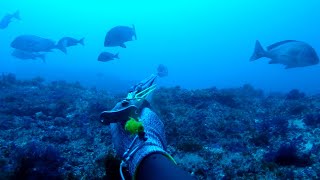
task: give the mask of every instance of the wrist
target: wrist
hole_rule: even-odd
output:
[[[135,173],[136,175],[136,170],[137,170],[142,160],[147,156],[154,153],[159,153],[163,154],[167,156],[168,155],[169,157],[169,154],[161,148],[152,144],[147,144],[141,148],[132,158],[132,160],[128,163],[128,167],[130,174],[134,177]]]

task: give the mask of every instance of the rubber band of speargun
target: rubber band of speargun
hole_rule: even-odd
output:
[[[142,99],[143,99],[153,91],[156,89],[156,84],[155,84],[151,86],[138,93],[134,96],[134,99],[137,99],[138,101]]]

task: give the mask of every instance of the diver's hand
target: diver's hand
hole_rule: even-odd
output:
[[[170,158],[170,155],[166,151],[166,142],[165,135],[164,126],[162,122],[154,112],[150,109],[145,107],[140,114],[139,121],[143,123],[145,133],[146,141],[140,140],[134,143],[134,148],[139,147],[137,151],[133,153],[130,159],[126,162],[128,166],[129,171],[131,175],[134,175],[136,169],[138,165],[144,157],[152,153],[156,152],[161,153],[165,155]],[[119,123],[111,123],[110,125],[111,127],[112,141],[119,157],[123,157],[123,155],[127,150],[135,137],[128,132],[124,130],[124,123],[117,122]]]

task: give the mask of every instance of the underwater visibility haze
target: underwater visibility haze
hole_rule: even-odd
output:
[[[1,72],[13,72],[20,78],[26,78],[36,76],[41,76],[48,80],[65,79],[103,88],[113,91],[126,87],[128,83],[138,81],[155,70],[158,64],[164,64],[169,67],[170,74],[162,84],[172,86],[179,86],[191,89],[213,87],[236,87],[248,83],[268,91],[288,91],[295,88],[312,93],[320,91],[319,74],[320,65],[286,70],[283,65],[269,65],[266,59],[262,59],[253,63],[249,61],[254,49],[255,41],[259,40],[264,47],[283,40],[296,40],[308,43],[318,52],[319,48],[318,36],[319,28],[317,22],[320,16],[317,8],[320,2],[314,1],[303,2],[299,1],[286,2],[270,1],[188,1],[156,1],[152,2],[138,1],[89,1],[27,1],[1,1],[1,17],[8,13],[20,12],[21,20],[13,19],[6,29],[1,29]],[[53,52],[46,55],[46,64],[39,61],[22,61],[11,56],[13,49],[9,46],[15,37],[25,34],[35,35],[45,38],[49,38],[57,42],[63,37],[84,38],[85,46],[72,47],[66,55],[58,51]],[[127,26],[135,25],[137,40],[127,43],[127,48],[116,47],[104,48],[104,39],[108,30],[118,25]],[[120,59],[112,62],[102,63],[97,61],[100,52],[105,50],[119,54]]]

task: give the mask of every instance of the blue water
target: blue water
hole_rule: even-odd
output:
[[[254,47],[254,43],[258,38],[264,47],[278,41],[289,39],[304,41],[312,45],[320,54],[320,15],[319,11],[320,1],[315,0],[303,1],[294,0],[290,1],[269,0],[265,1],[240,0],[218,1],[207,0],[189,1],[171,1],[167,0],[157,1],[103,1],[47,0],[43,1],[33,0],[0,1],[0,18],[19,9],[22,21],[13,21],[7,29],[0,30],[0,73],[12,72],[22,79],[41,76],[48,80],[58,80],[77,81],[89,86],[94,86],[112,91],[119,91],[126,90],[132,83],[140,80],[155,72],[159,63],[167,65],[169,70],[169,76],[161,80],[160,84],[168,86],[178,85],[185,88],[199,88],[216,87],[220,88],[237,87],[247,83],[267,91],[288,91],[294,88],[310,93],[320,93],[320,65],[286,70],[283,65],[269,65],[266,58],[253,62],[248,62]],[[17,36],[23,34],[31,34],[52,39],[57,41],[64,36],[79,38],[85,37],[85,46],[69,47],[67,55],[55,50],[47,55],[46,64],[41,61],[23,61],[12,57],[10,43]],[[131,26],[133,23],[136,28],[138,40],[126,43],[127,48],[106,48],[102,46],[106,32],[113,27],[119,25]],[[103,63],[96,60],[101,51],[120,52],[120,60]]]

